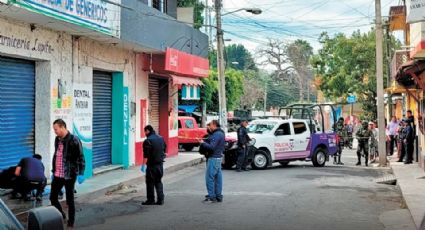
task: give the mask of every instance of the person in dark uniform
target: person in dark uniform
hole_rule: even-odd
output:
[[[247,152],[248,146],[247,146],[250,141],[251,140],[249,136],[246,128],[248,124],[248,120],[243,120],[240,125],[240,126],[237,131],[238,143],[237,141],[238,147],[238,157],[236,166],[236,170],[239,172],[243,171],[242,170],[246,171],[250,170],[247,167]]]
[[[403,142],[405,146],[403,153],[402,151],[402,156],[400,157],[399,162],[403,161],[404,156],[406,156],[405,164],[411,164],[413,160],[414,142],[415,137],[413,128],[411,125],[411,121],[410,119],[406,119],[405,122],[405,127],[403,130]]]
[[[362,122],[362,126],[356,133],[356,137],[358,140],[358,146],[357,153],[358,161],[356,165],[359,166],[361,165],[361,156],[364,155],[365,159],[365,165],[368,166],[369,145],[369,140],[370,138],[374,138],[373,135],[372,131],[368,129],[368,122],[364,121]]]
[[[47,183],[47,180],[44,173],[45,168],[42,162],[42,158],[40,154],[34,154],[32,157],[28,157],[21,159],[15,170],[15,175],[17,176],[16,185],[16,191],[20,193],[27,201],[31,199],[30,191],[33,189],[37,189],[36,197],[37,201],[41,201],[43,192],[45,187]]]
[[[166,145],[164,139],[156,133],[151,125],[147,125],[144,129],[144,131],[147,137],[143,144],[144,161],[141,168],[142,172],[146,172],[146,180],[145,178],[146,186],[147,200],[141,203],[143,205],[164,205],[164,197],[162,180],[163,174],[163,164],[165,157]],[[155,189],[157,196],[157,200],[155,203]]]
[[[338,143],[338,149],[337,154],[334,155],[334,160],[333,164],[343,165],[343,163],[341,161],[342,149],[343,151],[344,145],[344,139],[347,136],[346,131],[344,127],[344,118],[340,117],[336,124],[335,125]]]

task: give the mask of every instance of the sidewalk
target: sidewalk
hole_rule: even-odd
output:
[[[134,166],[126,170],[115,170],[96,175],[88,179],[82,185],[76,184],[76,188],[77,192],[76,197],[77,202],[85,199],[89,199],[92,197],[105,195],[106,192],[117,188],[118,186],[144,183],[145,175],[140,170],[140,166]],[[165,176],[182,169],[202,163],[204,160],[203,156],[196,152],[185,153],[179,153],[178,156],[167,158],[164,164],[164,172]],[[16,216],[25,218],[27,211],[35,207],[45,206],[50,205],[48,195],[43,197],[43,201],[41,203],[31,202],[25,202],[21,200],[13,200],[9,199],[9,195],[6,195],[1,197],[1,198]]]
[[[390,165],[396,178],[403,197],[407,206],[410,211],[412,217],[418,230],[420,228],[422,220],[425,216],[425,173],[423,169],[419,167],[417,163],[406,165],[404,163],[391,161]]]

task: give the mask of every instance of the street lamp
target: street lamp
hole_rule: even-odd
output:
[[[221,15],[222,0],[215,0],[216,19],[217,35],[216,34],[217,40],[217,62],[218,78],[219,86],[218,90],[219,94],[219,117],[220,123],[224,131],[227,132],[227,111],[225,81],[225,73],[224,54],[223,56],[224,50],[224,46],[222,25],[222,21],[221,17],[225,15],[231,14],[240,11],[245,11],[257,15],[262,13],[262,10],[257,8],[243,8],[222,14]]]

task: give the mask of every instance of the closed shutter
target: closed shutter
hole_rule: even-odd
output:
[[[34,62],[23,60],[0,57],[0,170],[17,164],[21,158],[30,156],[34,153],[35,139],[35,67]]]
[[[112,153],[111,149],[112,141],[112,77],[111,73],[100,72],[98,71],[94,71],[93,76],[93,168],[111,164],[112,162]]]
[[[158,79],[150,77],[149,80],[149,123],[157,132],[159,129],[159,89],[160,89],[159,85],[160,81]]]

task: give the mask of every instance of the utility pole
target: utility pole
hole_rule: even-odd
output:
[[[219,113],[220,123],[224,132],[227,132],[227,113],[225,81],[225,66],[223,52],[224,54],[223,47],[223,33],[221,19],[221,14],[222,0],[215,0],[216,20],[217,34],[216,38],[217,42],[217,66],[218,72],[219,94]]]
[[[377,95],[377,108],[378,116],[379,138],[378,146],[379,158],[379,166],[383,167],[387,165],[386,150],[385,126],[384,122],[385,118],[384,109],[384,100],[383,77],[383,30],[382,26],[381,5],[381,0],[375,0],[376,27],[376,73]]]
[[[267,106],[267,81],[265,82],[264,101],[264,116],[266,116]]]

